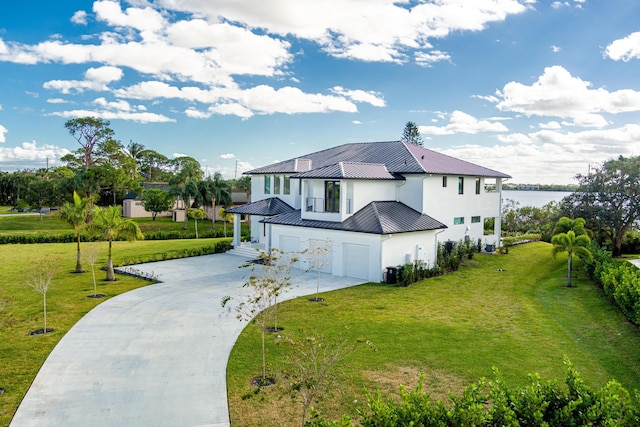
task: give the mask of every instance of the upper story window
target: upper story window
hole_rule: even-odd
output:
[[[459,225],[464,224],[464,217],[454,217],[454,225]]]
[[[475,185],[475,194],[479,195],[480,193],[481,186],[481,182],[480,178],[476,178]]]
[[[271,194],[271,176],[267,175],[265,175],[264,178],[264,194]]]
[[[481,221],[481,217],[479,216],[472,216],[471,219],[471,223],[480,223]]]
[[[340,212],[340,181],[325,181],[325,212]]]
[[[442,187],[445,188],[447,187],[447,176],[443,176],[442,179]]]
[[[464,177],[459,177],[458,180],[458,194],[463,194],[464,192]]]
[[[280,194],[280,184],[281,178],[279,175],[275,175],[277,176],[274,176],[274,194]]]
[[[284,176],[283,183],[283,194],[287,194],[286,195],[290,194],[290,177],[288,176]]]

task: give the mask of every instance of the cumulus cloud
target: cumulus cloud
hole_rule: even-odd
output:
[[[573,76],[561,66],[552,66],[545,69],[537,81],[530,85],[517,82],[508,82],[498,94],[501,99],[496,106],[502,111],[508,111],[522,113],[528,116],[552,116],[572,119],[572,126],[579,126],[602,127],[609,123],[598,113],[607,113],[614,114],[623,112],[640,111],[640,92],[629,89],[610,92],[603,88],[591,89],[592,83]]]
[[[451,57],[448,53],[437,50],[433,50],[428,52],[418,52],[414,55],[416,63],[423,66],[427,67],[431,67],[434,63],[444,61],[451,61]]]
[[[222,159],[231,159],[235,158],[235,155],[230,153],[226,153],[228,154],[221,154],[219,157]]]
[[[175,119],[159,114],[146,112],[146,107],[138,105],[134,106],[123,100],[111,101],[107,101],[103,96],[94,100],[91,104],[95,106],[93,110],[82,109],[54,112],[49,115],[67,118],[74,118],[90,116],[102,118],[108,120],[118,119],[132,121],[140,123],[154,123],[175,122]]]
[[[87,90],[98,91],[103,91],[108,90],[108,84],[120,80],[123,76],[123,72],[120,68],[111,66],[104,66],[96,68],[90,68],[84,73],[85,80],[54,80],[48,81],[43,84],[43,88],[51,90],[57,90],[64,94],[81,93]]]
[[[8,129],[2,125],[0,125],[0,143],[5,143],[6,141],[6,134],[8,131]]]
[[[38,145],[35,140],[31,142],[25,142],[15,147],[0,147],[0,166],[3,169],[21,169],[39,164],[44,165],[48,158],[49,164],[55,164],[62,157],[70,153],[68,149],[49,144]]]
[[[78,25],[87,25],[87,14],[84,10],[80,10],[75,12],[71,18],[71,22]]]
[[[479,120],[471,115],[468,114],[461,111],[455,111],[449,115],[449,123],[444,126],[419,126],[420,133],[431,135],[450,135],[459,133],[474,134],[484,132],[507,132],[508,128],[504,124],[497,122],[491,122],[487,120]]]
[[[616,61],[621,60],[626,62],[632,59],[636,59],[640,58],[640,32],[635,32],[621,39],[618,39],[609,44],[605,50],[605,55],[611,59]]]

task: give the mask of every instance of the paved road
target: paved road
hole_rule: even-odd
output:
[[[66,334],[45,362],[12,421],[10,427],[89,426],[217,427],[229,425],[226,391],[226,366],[229,354],[240,332],[247,324],[235,319],[235,312],[220,307],[221,297],[228,295],[241,297],[249,291],[241,287],[251,270],[239,267],[246,260],[231,254],[213,255],[138,265],[137,269],[156,274],[162,283],[135,290],[106,301],[91,311]],[[285,298],[314,294],[318,275],[294,270],[294,282],[297,286]],[[321,292],[359,284],[362,280],[324,275],[321,279]]]

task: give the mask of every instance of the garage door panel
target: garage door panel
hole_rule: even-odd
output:
[[[358,278],[368,280],[369,274],[369,246],[367,245],[349,244],[345,243],[343,248],[344,254],[344,276]]]

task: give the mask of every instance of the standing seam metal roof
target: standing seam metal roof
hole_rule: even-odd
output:
[[[370,203],[343,222],[338,222],[302,219],[300,210],[263,219],[263,223],[293,226],[377,234],[387,234],[434,230],[448,228],[444,224],[429,216],[415,210],[402,203],[393,201],[380,201]]]
[[[316,170],[343,162],[378,164],[384,164],[390,174],[422,174],[429,173],[449,175],[479,176],[499,178],[510,178],[509,175],[421,147],[400,141],[392,141],[388,142],[356,143],[342,145],[302,156],[259,168],[246,172],[246,174],[297,173]],[[300,166],[300,159],[304,159],[305,169]],[[309,170],[307,160],[312,161]]]
[[[289,213],[296,210],[295,209],[277,197],[273,197],[225,210],[229,213],[250,215],[271,216]]]

